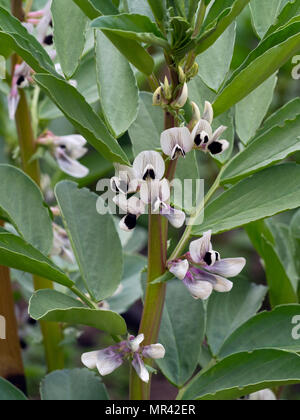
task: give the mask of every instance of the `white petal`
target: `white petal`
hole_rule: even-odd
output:
[[[150,182],[142,181],[140,189],[140,195],[141,199],[144,204],[152,204],[153,209],[154,211],[154,205],[158,202],[158,208],[155,210],[158,211],[161,202],[163,204],[169,201],[170,195],[170,185],[168,180],[164,178],[162,181],[156,180]]]
[[[135,354],[132,363],[133,366],[136,371],[137,374],[143,382],[148,383],[150,378],[150,377],[149,373],[139,355],[137,354]]]
[[[233,287],[233,283],[230,281],[220,276],[215,276],[216,280],[216,282],[213,287],[215,291],[222,293],[230,292],[231,291]]]
[[[209,122],[209,124],[212,124],[213,120],[214,114],[213,108],[210,102],[206,101],[205,104],[203,117],[201,117],[205,120]]]
[[[172,263],[172,265],[169,269],[170,272],[177,278],[183,281],[186,276],[189,269],[189,264],[188,260],[183,260],[183,261]]]
[[[137,178],[141,180],[144,180],[147,171],[152,170],[154,173],[155,179],[162,179],[164,175],[165,171],[165,165],[164,161],[162,157],[158,152],[152,151],[146,151],[140,153],[136,158],[133,164],[133,168]]]
[[[60,167],[62,171],[73,177],[78,178],[83,178],[87,176],[89,172],[89,169],[84,166],[77,161],[73,159],[66,155],[66,153],[58,148],[56,148],[55,152],[55,156]]]
[[[269,389],[264,389],[266,390],[261,390],[252,394],[250,394],[249,399],[255,401],[256,401],[269,400],[267,401],[277,400],[277,399],[274,393]]]
[[[209,231],[204,233],[202,238],[198,240],[191,242],[189,250],[193,262],[198,263],[204,262],[203,261],[204,256],[205,258],[206,253],[212,250],[211,239],[211,231]]]
[[[15,119],[15,115],[17,110],[20,99],[20,98],[19,94],[15,95],[10,95],[8,99],[8,106],[9,116],[10,120],[14,120]]]
[[[174,157],[174,151],[177,147],[182,150],[184,155],[188,153],[192,150],[193,146],[193,140],[189,131],[185,126],[181,128],[173,128],[164,131],[161,135],[161,146],[164,154],[172,158]]]
[[[185,82],[177,97],[172,103],[172,107],[180,109],[181,108],[183,108],[187,101],[188,97],[188,86]]]
[[[162,345],[158,343],[159,344],[154,344],[147,346],[144,347],[143,351],[143,355],[145,358],[160,359],[164,358],[166,353],[165,349]]]
[[[223,259],[219,261],[216,261],[214,265],[210,267],[205,267],[206,269],[212,273],[220,275],[225,277],[228,278],[236,277],[244,268],[246,264],[246,262],[245,258],[229,258],[227,259]]]
[[[92,351],[94,352],[90,352],[82,354],[81,359],[82,363],[89,369],[95,369],[97,365],[98,355],[99,351]]]
[[[161,210],[161,214],[166,217],[172,226],[178,229],[179,228],[180,228],[184,225],[186,218],[186,216],[184,212],[180,210],[176,209],[173,208],[169,206],[170,207],[164,208]]]
[[[122,365],[123,361],[121,356],[117,354],[114,354],[113,351],[104,350],[100,350],[97,354],[97,368],[100,374],[100,375],[104,376],[109,374],[113,372],[115,370]]]
[[[128,344],[130,348],[133,352],[137,352],[139,350],[140,346],[140,345],[144,340],[144,334],[140,334],[136,337],[128,340]]]
[[[188,280],[183,282],[193,297],[195,299],[199,299],[206,300],[209,298],[213,291],[213,286],[210,282],[193,280],[195,281]]]
[[[86,140],[81,136],[77,135],[70,135],[72,136],[68,136],[56,137],[53,142],[55,146],[63,146],[65,149],[67,155],[71,158],[76,160],[81,158],[87,153],[88,149],[84,147],[82,147],[86,144]]]
[[[220,126],[213,134],[211,137],[209,144],[210,143],[211,143],[215,141],[219,140],[220,136],[227,130],[227,127],[225,126]]]

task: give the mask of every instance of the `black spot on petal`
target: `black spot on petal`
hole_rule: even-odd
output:
[[[204,144],[207,144],[209,142],[209,138],[208,135],[205,135],[204,140]]]
[[[211,252],[207,252],[204,257],[204,261],[208,266],[212,265],[212,254]]]
[[[137,223],[137,217],[136,215],[128,214],[125,218],[124,222],[128,229],[131,230],[135,228]]]
[[[17,81],[17,85],[20,86],[25,82],[25,78],[22,74],[18,79]]]
[[[220,261],[220,253],[219,252],[215,252],[216,260],[216,261]]]
[[[155,173],[153,169],[148,169],[145,173],[143,177],[143,181],[144,180],[150,179],[155,180]]]
[[[45,37],[44,40],[44,44],[49,46],[52,45],[53,45],[53,35],[49,35]]]
[[[212,142],[208,147],[208,149],[212,155],[216,155],[222,153],[223,151],[223,147],[222,143],[218,142]]]
[[[197,134],[194,140],[194,142],[196,146],[200,146],[202,142],[202,140],[200,134]]]

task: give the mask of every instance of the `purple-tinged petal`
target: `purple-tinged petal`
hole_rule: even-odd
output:
[[[128,341],[128,345],[131,351],[135,352],[139,351],[140,345],[144,340],[144,334],[140,334],[136,337],[130,337]]]
[[[61,170],[71,176],[77,178],[83,178],[87,176],[90,170],[81,164],[76,160],[70,158],[65,152],[65,151],[58,147],[59,148],[56,148],[54,153],[59,166],[60,166]]]
[[[246,264],[246,262],[245,258],[229,258],[227,259],[221,259],[220,261],[216,261],[214,265],[212,266],[205,266],[205,269],[212,273],[229,278],[235,277],[240,274],[240,273],[244,268]]]
[[[104,376],[110,374],[123,364],[123,359],[121,355],[108,348],[108,349],[98,351],[97,358],[97,368],[100,374],[100,375]]]
[[[180,280],[184,280],[186,276],[189,269],[189,264],[188,260],[182,260],[184,261],[175,262],[174,261],[169,269],[169,270],[174,276]]]
[[[143,382],[148,383],[150,378],[150,376],[148,371],[146,368],[144,363],[138,353],[135,353],[133,358],[132,365],[136,371],[137,374]]]
[[[209,253],[212,249],[211,240],[211,231],[209,231],[204,233],[202,238],[198,240],[191,242],[190,247],[190,255],[193,262],[197,264],[202,263],[205,256],[208,251]]]
[[[183,281],[184,284],[187,288],[193,297],[195,299],[199,299],[206,300],[209,298],[213,291],[213,286],[211,282],[195,280],[189,276],[187,276]]]
[[[177,229],[182,227],[183,226],[186,219],[186,216],[184,212],[178,209],[175,209],[169,206],[167,206],[161,208],[161,215],[165,216],[173,227],[177,228]]]

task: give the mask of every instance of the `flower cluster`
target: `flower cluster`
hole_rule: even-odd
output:
[[[182,281],[195,299],[207,300],[214,290],[218,292],[230,292],[234,284],[226,278],[236,277],[243,269],[246,263],[245,258],[235,258],[221,259],[220,254],[213,250],[211,242],[211,231],[207,231],[201,239],[191,242],[189,250],[184,259],[173,261],[169,264],[169,271]]]
[[[78,135],[59,136],[55,136],[51,131],[47,131],[41,135],[37,141],[39,145],[49,147],[58,164],[62,171],[73,177],[78,178],[82,178],[88,175],[89,171],[87,168],[78,162],[78,159],[82,158],[87,152],[88,150],[85,146],[87,142],[82,136]]]
[[[114,202],[125,214],[120,223],[120,228],[126,231],[130,231],[136,227],[137,221],[140,216],[147,213],[164,215],[174,227],[178,228],[182,227],[185,221],[185,213],[177,209],[172,208],[169,203],[171,194],[170,189],[170,185],[167,179],[163,178],[165,173],[165,164],[163,159],[159,153],[154,151],[146,151],[140,153],[133,162],[133,168],[117,164],[115,166],[116,171],[115,175],[111,180],[111,190],[115,193]],[[128,199],[128,194],[136,194],[129,197]]]
[[[165,357],[165,348],[160,344],[154,344],[146,346],[141,346],[141,344],[144,340],[144,335],[142,333],[136,337],[130,335],[127,340],[121,342],[102,350],[86,353],[82,355],[82,362],[87,368],[92,369],[97,368],[102,377],[111,373],[123,364],[126,360],[131,361],[131,363],[141,380],[148,383],[150,378],[149,372],[145,366],[144,359],[160,359]]]
[[[75,264],[75,258],[67,232],[61,227],[55,223],[52,224],[53,228],[53,246],[51,251],[51,255],[54,256],[58,256],[67,262],[71,264]]]

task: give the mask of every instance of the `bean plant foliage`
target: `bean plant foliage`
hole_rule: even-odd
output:
[[[42,400],[108,400],[118,393],[118,373],[108,375],[127,365],[126,382],[131,400],[151,400],[150,385],[159,386],[155,374],[163,375],[176,391],[178,400],[203,400],[274,399],[300,381],[300,306],[299,302],[300,196],[300,102],[295,93],[282,105],[278,98],[278,88],[286,68],[300,51],[300,0],[0,0],[0,265],[9,268],[22,303],[18,302],[41,327],[40,342],[44,344],[43,359],[48,374],[41,379],[40,396]],[[9,378],[14,370],[9,364],[5,347],[0,346],[0,396],[0,400],[25,400],[32,397],[13,385]],[[86,345],[71,367],[64,364],[66,349],[78,348],[78,337],[90,330],[100,332],[101,344]],[[241,61],[236,58],[243,22],[246,18],[256,42]],[[0,293],[10,302],[11,292],[4,288],[5,278],[0,278]],[[133,326],[126,314],[130,309],[140,327]],[[254,254],[256,258],[256,269],[250,266]],[[10,345],[20,351],[18,340]],[[29,346],[38,346],[37,340],[31,340]],[[262,271],[266,281],[257,279]]]

